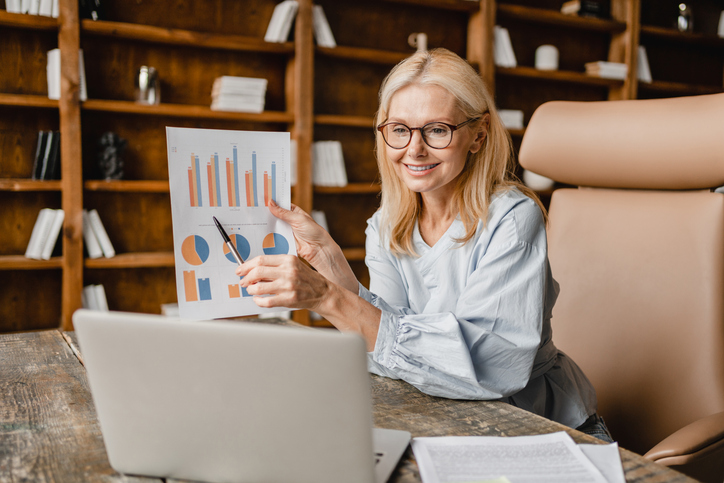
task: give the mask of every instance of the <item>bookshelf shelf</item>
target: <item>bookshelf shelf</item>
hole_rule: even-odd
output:
[[[0,191],[29,192],[52,191],[61,191],[61,181],[55,180],[36,180],[12,178],[0,179]]]
[[[350,183],[345,186],[340,187],[318,186],[314,186],[314,194],[370,194],[379,193],[380,189],[380,185],[376,183]]]
[[[174,267],[174,256],[172,252],[138,252],[134,253],[129,253],[119,254],[111,258],[100,258],[92,259],[86,258],[84,262],[84,266],[89,269],[118,269],[141,268],[164,267]]]
[[[509,134],[513,137],[520,137],[522,138],[525,132],[525,129],[508,129]]]
[[[351,247],[347,248],[343,248],[342,250],[345,257],[348,261],[364,261],[366,252],[364,247]]]
[[[417,5],[417,6],[434,8],[440,10],[447,10],[472,13],[479,10],[479,5],[477,1],[463,0],[385,0],[386,2],[395,3]]]
[[[58,109],[59,105],[58,101],[47,98],[47,96],[32,95],[12,94],[0,93],[0,105],[43,108]]]
[[[651,83],[639,83],[638,86],[639,91],[644,92],[653,92],[665,94],[688,95],[699,95],[719,93],[723,92],[724,88],[720,87],[712,86],[697,85],[684,83],[664,81],[654,81]]]
[[[0,257],[0,270],[34,270],[57,269],[63,268],[63,257],[54,257],[48,260],[41,260],[29,259],[22,255],[5,255]]]
[[[294,53],[294,46],[292,42],[280,43],[271,43],[257,38],[233,35],[222,35],[178,29],[170,29],[146,25],[107,21],[81,20],[81,29],[83,34],[141,41],[151,43],[176,45],[210,49],[259,52],[275,54],[290,55]]]
[[[578,84],[585,85],[598,86],[608,88],[623,85],[624,81],[616,79],[612,79],[590,76],[583,73],[568,71],[548,71],[540,70],[530,67],[518,67],[512,68],[496,67],[496,73],[504,76],[526,78]]]
[[[59,20],[55,18],[36,15],[21,14],[9,13],[4,10],[0,10],[0,26],[37,30],[52,31],[57,31],[59,28]]]
[[[374,117],[339,115],[330,115],[324,114],[322,115],[316,115],[314,118],[315,123],[321,125],[340,126],[353,127],[368,128],[372,129],[374,126]]]
[[[411,52],[405,53],[374,49],[344,46],[338,46],[334,48],[321,47],[317,46],[316,50],[319,54],[327,57],[364,62],[378,64],[394,65],[409,56]]]
[[[616,33],[617,32],[622,32],[626,30],[626,24],[618,21],[566,15],[554,10],[548,9],[506,4],[497,4],[497,13],[499,18],[529,22],[539,24],[585,30]]]
[[[215,111],[206,106],[173,104],[144,105],[129,101],[105,100],[93,99],[82,103],[82,110],[146,115],[205,119],[229,120],[257,122],[262,123],[281,123],[286,124],[294,122],[294,114],[290,112],[267,111],[260,113],[254,113],[219,111]]]
[[[640,33],[642,37],[646,37],[676,42],[686,43],[701,46],[706,46],[724,49],[724,39],[715,35],[709,35],[698,33],[686,33],[673,29],[647,25],[642,25],[640,29]]]
[[[89,191],[106,192],[126,192],[159,193],[169,193],[169,182],[166,180],[90,180],[84,182],[84,188]]]

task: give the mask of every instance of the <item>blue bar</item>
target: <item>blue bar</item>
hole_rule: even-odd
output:
[[[196,205],[200,207],[203,206],[202,201],[202,193],[200,173],[201,172],[200,167],[200,163],[198,155],[195,155],[196,173],[196,181],[198,197],[198,205]]]
[[[257,193],[258,193],[257,188],[257,170],[256,157],[256,153],[254,150],[252,153],[252,165],[253,187],[254,206],[258,208]]]
[[[198,279],[199,287],[199,292],[200,300],[212,300],[211,293],[210,281],[209,277],[204,279]]]
[[[238,178],[238,165],[237,152],[237,148],[235,145],[233,148],[233,160],[234,178],[234,182],[236,187],[235,194],[235,206],[238,207],[240,206],[240,188]]]
[[[275,162],[272,162],[271,168],[271,172],[272,194],[272,200],[277,201],[276,190],[276,166]]]
[[[214,165],[216,180],[216,196],[215,198],[216,206],[221,206],[221,201],[220,203],[221,197],[220,181],[219,170],[219,164],[218,153],[214,153]]]

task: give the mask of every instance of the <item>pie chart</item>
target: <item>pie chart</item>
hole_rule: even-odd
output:
[[[242,236],[238,234],[231,234],[229,237],[232,243],[237,249],[243,261],[245,261],[248,259],[251,249],[249,242]],[[224,255],[229,261],[233,263],[237,263],[237,262],[227,245],[224,242],[223,247]]]
[[[289,250],[289,244],[285,237],[280,234],[276,233],[270,233],[264,238],[262,247],[265,254],[268,255],[276,255],[287,254]]]
[[[185,261],[190,264],[197,266],[203,264],[208,259],[210,251],[208,243],[200,236],[196,235],[192,235],[183,240],[181,249],[182,255]]]

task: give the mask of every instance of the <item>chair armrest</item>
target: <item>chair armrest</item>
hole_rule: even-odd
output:
[[[718,450],[724,451],[724,412],[720,412],[696,421],[677,431],[663,440],[643,456],[665,466],[684,465]]]

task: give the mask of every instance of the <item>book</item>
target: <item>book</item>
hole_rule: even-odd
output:
[[[43,158],[40,164],[40,175],[37,179],[50,179],[48,176],[48,166],[50,163],[50,157],[53,150],[53,145],[56,134],[54,131],[48,131],[42,153]]]
[[[327,221],[325,212],[320,210],[311,210],[311,216],[316,223],[322,227],[325,231],[329,232],[329,229]]]
[[[21,9],[19,13],[25,14],[29,13],[31,0],[21,0]]]
[[[517,66],[517,60],[513,49],[511,40],[507,29],[496,25],[494,28],[494,52],[495,64],[499,66],[511,68]]]
[[[61,208],[53,211],[55,211],[53,219],[49,229],[48,234],[44,242],[41,254],[41,258],[44,260],[49,260],[57,243],[64,219],[64,212]]]
[[[226,76],[222,76],[215,79],[212,88],[212,98],[211,109],[222,111],[251,112],[258,113],[263,112],[265,105],[265,97],[268,80],[263,78],[257,78]]]
[[[42,179],[42,173],[43,161],[45,153],[45,149],[48,137],[49,132],[43,131],[39,131],[38,136],[32,174],[32,179],[37,180]]]
[[[82,212],[82,224],[84,243],[89,258],[94,259],[99,258],[103,256],[103,252],[99,242],[94,232],[90,222],[88,211],[84,209]]]
[[[286,0],[276,5],[274,10],[264,37],[265,41],[270,42],[283,43],[288,39],[292,24],[298,10],[298,2],[294,0]]]
[[[40,0],[30,0],[28,7],[27,13],[31,15],[38,15],[39,13],[40,4]]]
[[[48,90],[48,99],[60,100],[61,58],[61,50],[57,48],[47,52],[47,63],[46,70]],[[83,52],[80,48],[79,53],[79,97],[81,101],[87,100],[87,92]]]
[[[42,259],[43,248],[51,228],[53,221],[55,218],[55,210],[48,208],[42,208],[39,213],[33,228],[29,242],[25,253],[25,257],[40,260]]]
[[[111,258],[115,256],[115,251],[106,231],[102,223],[99,215],[96,209],[93,209],[88,212],[88,217],[92,230],[96,237],[106,258]]]
[[[624,63],[620,63],[601,61],[596,62],[590,62],[585,64],[586,74],[603,78],[618,79],[622,80],[625,79],[628,72],[628,65]]]
[[[100,284],[93,284],[83,287],[81,295],[82,307],[92,310],[107,311],[109,310],[104,287]]]
[[[312,145],[313,171],[313,184],[319,186],[330,186],[339,187],[347,185],[347,179],[342,147],[340,141],[317,141]]]
[[[51,17],[52,15],[53,0],[39,0],[39,8],[38,15],[44,16]]]
[[[499,109],[498,113],[504,125],[507,129],[523,129],[524,127],[523,121],[524,117],[524,112],[521,110]]]
[[[330,27],[323,9],[321,5],[313,5],[313,24],[314,34],[317,44],[322,47],[333,48],[337,45]]]
[[[52,0],[52,12],[51,16],[54,18],[58,18],[60,10],[59,5],[59,0]]]
[[[48,141],[50,144],[47,154],[47,159],[44,159],[43,172],[43,177],[40,179],[49,180],[53,180],[60,179],[60,131],[52,131],[48,133],[53,135],[51,140],[50,135]]]
[[[637,66],[637,76],[640,81],[646,83],[652,83],[652,77],[648,60],[646,49],[643,45],[639,45],[638,49]]]
[[[566,15],[578,15],[581,5],[579,0],[571,0],[563,3],[561,7],[560,12]]]
[[[6,11],[9,13],[22,13],[22,4],[21,0],[6,0]]]

